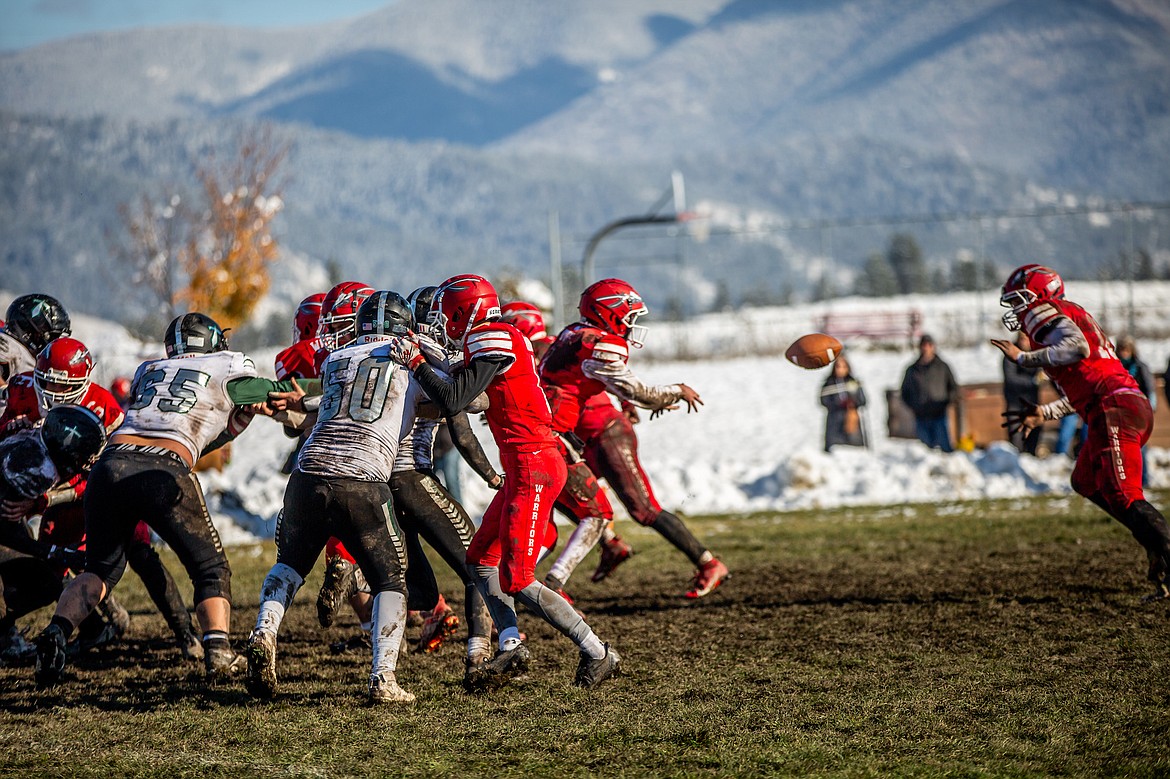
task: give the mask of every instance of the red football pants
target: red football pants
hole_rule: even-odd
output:
[[[582,460],[573,461],[566,445],[558,440],[558,451],[566,462],[567,476],[565,484],[556,500],[556,507],[578,523],[589,517],[596,517],[609,521],[613,519],[613,508],[594,471]]]
[[[1084,496],[1099,495],[1116,518],[1135,501],[1143,500],[1141,447],[1147,442],[1152,430],[1153,416],[1148,400],[1138,392],[1125,392],[1107,396],[1102,399],[1098,408],[1093,410],[1086,421],[1087,437],[1079,452],[1071,479],[1074,490]]]
[[[500,456],[504,475],[504,483],[485,512],[482,524],[472,539],[467,554],[468,563],[475,565],[498,566],[503,592],[514,595],[535,581],[535,571],[539,549],[546,536],[555,500],[566,482],[567,470],[563,457],[555,448],[550,447],[533,453],[501,451]]]
[[[656,520],[662,509],[654,494],[646,474],[639,460],[637,439],[632,423],[623,415],[618,414],[604,430],[586,442],[585,458],[592,472],[605,479],[634,520],[643,525],[650,525]]]

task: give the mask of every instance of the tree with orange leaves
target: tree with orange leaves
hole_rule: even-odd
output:
[[[273,220],[283,206],[279,170],[288,153],[289,145],[274,138],[271,129],[266,126],[240,132],[233,157],[221,160],[213,154],[197,166],[196,175],[202,189],[202,203],[194,206],[173,194],[159,204],[144,195],[134,207],[123,205],[118,209],[127,235],[124,242],[111,242],[112,249],[133,269],[135,282],[147,286],[163,306],[169,321],[183,308],[208,314],[225,328],[237,327],[246,321],[270,285],[269,266],[279,258],[279,246],[271,230]]]

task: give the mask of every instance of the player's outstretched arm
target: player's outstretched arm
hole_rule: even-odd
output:
[[[473,430],[467,414],[462,412],[447,418],[446,422],[454,445],[464,459],[471,467],[489,486],[496,487],[502,480],[487,456]]]

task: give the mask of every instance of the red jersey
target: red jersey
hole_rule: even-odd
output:
[[[1078,305],[1064,300],[1041,300],[1030,306],[1021,320],[1023,330],[1037,347],[1053,346],[1059,337],[1054,327],[1062,316],[1072,322],[1082,334],[1089,347],[1089,355],[1072,363],[1060,365],[1044,365],[1044,369],[1083,420],[1103,397],[1120,390],[1140,391],[1136,382],[1117,358],[1111,345],[1098,324],[1091,315]]]
[[[491,405],[486,412],[488,424],[500,449],[516,452],[532,452],[556,445],[549,407],[539,381],[530,342],[513,326],[500,322],[484,322],[473,327],[467,337],[464,348],[464,362],[469,364],[478,357],[511,357],[511,364],[493,378],[485,391]]]
[[[587,376],[581,366],[584,361],[590,359],[612,361],[616,357],[624,364],[628,359],[628,345],[625,339],[607,333],[592,325],[580,322],[567,326],[558,336],[541,360],[540,375],[553,415],[553,425],[557,432],[573,432],[578,425],[583,410],[591,398],[606,392],[606,385],[601,381]]]
[[[4,435],[4,428],[13,420],[26,415],[29,421],[36,421],[42,418],[42,409],[35,390],[33,374],[29,372],[16,375],[8,385],[9,397],[8,406],[0,417],[0,435]],[[92,381],[78,404],[93,411],[102,422],[108,435],[120,425],[124,415],[121,407],[111,392]]]
[[[586,442],[600,435],[614,420],[623,416],[622,410],[615,406],[611,397],[607,392],[600,392],[590,397],[585,403],[575,430],[576,435]]]
[[[275,359],[275,372],[278,380],[285,380],[289,378],[317,378],[319,374],[319,364],[316,360],[316,352],[322,348],[319,341],[316,337],[298,341],[278,354]]]

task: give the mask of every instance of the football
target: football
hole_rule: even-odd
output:
[[[827,366],[835,360],[842,350],[842,343],[832,336],[821,333],[811,333],[801,337],[791,344],[785,352],[786,359],[796,365],[806,369],[815,369]]]

